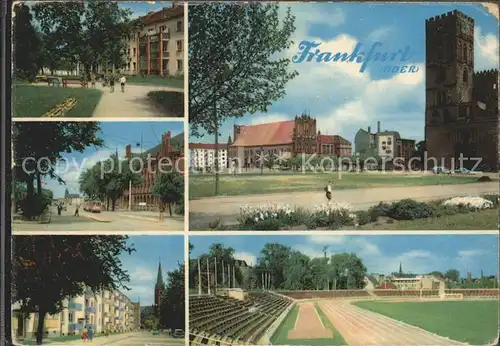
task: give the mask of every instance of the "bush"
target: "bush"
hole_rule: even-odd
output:
[[[370,208],[369,207],[368,213],[370,216],[370,220],[371,222],[375,222],[379,217],[384,216],[389,216],[390,211],[392,206],[386,203],[380,202],[379,204]]]
[[[338,229],[344,226],[351,226],[355,225],[356,215],[350,212],[350,206],[341,204],[333,203],[328,203],[318,206],[314,209],[306,223],[307,229],[315,229],[319,227],[327,227],[330,229]]]
[[[24,216],[30,218],[28,217],[33,217],[42,215],[51,202],[50,198],[44,194],[40,195],[34,194],[31,199],[25,198],[21,200],[19,204]]]
[[[478,182],[490,182],[491,180],[489,176],[481,176],[478,180]]]
[[[411,220],[427,218],[433,216],[434,212],[434,208],[430,205],[426,203],[419,202],[409,199],[406,199],[399,201],[392,204],[389,211],[388,216],[394,219],[399,220]]]
[[[360,211],[356,213],[357,219],[359,225],[365,225],[371,222],[373,222],[376,220],[372,220],[372,217],[369,211]]]
[[[481,197],[492,202],[494,207],[498,207],[500,203],[500,196],[497,194],[486,194]]]
[[[303,211],[293,209],[287,205],[270,204],[256,207],[245,207],[241,208],[238,222],[241,229],[246,229],[263,230],[268,229],[277,230],[286,226],[290,226],[302,223]]]
[[[148,96],[156,102],[159,106],[163,108],[168,115],[174,117],[184,117],[184,92],[164,91],[152,91],[148,93]]]

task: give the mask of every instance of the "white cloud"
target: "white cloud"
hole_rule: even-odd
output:
[[[474,36],[474,48],[475,70],[477,71],[481,70],[488,69],[498,68],[499,56],[499,47],[498,36],[490,33],[483,35],[481,27],[475,27]]]
[[[234,254],[234,258],[236,259],[245,261],[248,265],[256,265],[257,263],[257,257],[251,253],[245,252],[237,252]]]
[[[481,3],[481,5],[485,7],[488,13],[492,15],[496,18],[499,19],[499,8],[497,4],[493,3]]]
[[[368,40],[373,41],[379,41],[384,38],[388,36],[393,30],[393,28],[385,26],[386,27],[381,27],[375,30],[371,33],[368,36]]]

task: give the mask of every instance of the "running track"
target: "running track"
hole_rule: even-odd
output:
[[[346,301],[324,301],[318,303],[321,308],[349,346],[387,345],[396,346],[431,346],[445,345],[449,346],[456,345],[466,345],[466,344],[451,340],[426,331],[422,329],[403,323],[382,315],[355,306]]]

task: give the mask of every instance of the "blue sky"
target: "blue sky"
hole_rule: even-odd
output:
[[[133,246],[137,251],[131,254],[125,253],[120,256],[123,264],[123,268],[128,271],[131,279],[127,286],[131,289],[130,291],[122,290],[124,294],[134,301],[140,300],[141,306],[152,305],[154,300],[154,287],[156,282],[158,270],[158,264],[161,260],[162,268],[163,280],[167,281],[167,272],[178,268],[177,262],[184,263],[184,236],[170,236],[164,235],[160,236],[152,235],[142,235],[140,236],[131,236],[128,241],[128,244]]]
[[[149,1],[143,1],[141,2],[124,2],[120,3],[120,7],[125,8],[130,8],[133,12],[132,18],[140,17],[147,14],[148,12],[161,10],[164,7],[171,7],[173,3],[169,2]]]
[[[89,147],[82,153],[77,153],[79,152],[61,155],[68,160],[68,166],[72,167],[65,172],[64,165],[60,165],[61,174],[67,185],[60,185],[57,181],[47,178],[46,183],[44,187],[53,190],[55,198],[63,197],[66,188],[68,188],[70,193],[79,193],[79,188],[78,179],[82,171],[93,166],[97,162],[106,159],[118,151],[119,157],[125,157],[125,146],[131,143],[133,152],[140,152],[142,148],[135,145],[141,142],[141,134],[143,151],[150,149],[161,143],[161,134],[171,131],[172,137],[182,132],[184,127],[183,122],[101,122],[101,131],[100,136],[104,141],[104,147]]]
[[[359,73],[359,64],[325,63],[310,62],[291,65],[300,75],[287,84],[287,95],[272,105],[266,114],[260,113],[226,121],[223,125],[221,142],[226,142],[229,135],[233,135],[233,124],[248,125],[291,119],[305,111],[317,118],[318,129],[325,134],[338,134],[353,142],[357,129],[370,127],[375,131],[377,122],[381,120],[381,130],[398,130],[403,137],[418,140],[424,140],[425,82],[425,19],[456,9],[474,18],[475,22],[475,70],[498,68],[498,11],[492,15],[494,5],[471,4],[467,5],[440,4],[424,5],[420,4],[332,3],[281,4],[283,13],[288,5],[296,17],[296,30],[293,37],[295,44],[282,54],[291,58],[298,52],[298,43],[305,40],[321,43],[321,51],[351,53],[357,43],[361,43],[364,50],[368,50],[374,42],[381,42],[382,46],[378,48],[378,52],[392,52],[409,46],[411,58],[408,62],[419,67],[419,73],[394,75],[380,71],[384,65],[378,62],[371,63],[365,73]],[[190,138],[190,142],[214,143],[213,135],[200,138]]]
[[[189,241],[195,246],[190,256],[194,258],[203,253],[207,253],[211,244],[220,243],[227,247],[235,248],[235,258],[245,260],[249,263],[256,264],[256,259],[266,243],[279,243],[301,252],[311,257],[323,257],[323,247],[328,246],[329,254],[347,252],[354,252],[362,259],[369,273],[389,274],[398,270],[401,261],[404,271],[416,274],[427,273],[435,270],[444,271],[451,269],[458,269],[463,277],[467,272],[471,272],[473,276],[480,276],[481,269],[487,275],[496,275],[498,270],[498,235],[391,235],[355,236],[289,235],[223,236],[190,236]]]

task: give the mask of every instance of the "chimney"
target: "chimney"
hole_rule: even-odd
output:
[[[369,134],[370,133],[371,135],[371,128],[369,125],[367,130]]]
[[[377,133],[381,132],[380,129],[380,121],[377,121]]]
[[[126,153],[125,155],[128,161],[129,160],[131,159],[131,146],[130,144],[126,146]]]

